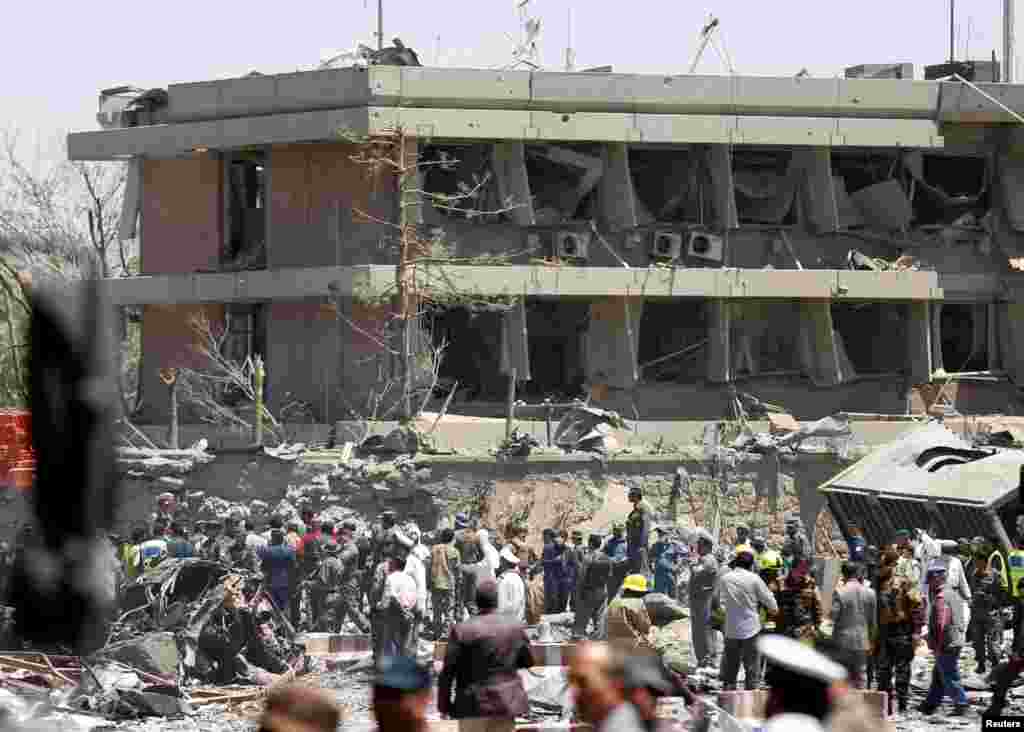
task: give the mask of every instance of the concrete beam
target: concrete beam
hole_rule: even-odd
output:
[[[119,160],[142,154],[149,157],[173,157],[191,153],[197,148],[226,149],[260,145],[338,140],[342,128],[359,135],[387,135],[399,126],[418,138],[485,141],[508,140],[563,142],[607,142],[611,143],[809,145],[840,147],[876,146],[939,149],[945,143],[932,120],[885,120],[800,117],[761,117],[662,115],[623,113],[562,113],[521,110],[422,108],[399,108],[378,106],[269,115],[75,133],[68,135],[68,155],[71,160]]]
[[[367,135],[368,127],[365,109],[334,110],[219,120],[181,124],[168,124],[68,134],[68,158],[73,161],[86,160],[100,161],[124,159],[136,156],[158,157],[175,157],[193,153],[197,148],[226,149],[257,145],[340,140],[339,131],[348,130],[357,135]]]
[[[914,119],[933,119],[939,106],[947,114],[995,115],[993,109],[976,102],[981,96],[971,90],[965,100],[960,92],[964,84],[926,81],[826,79],[774,77],[631,74],[595,74],[376,66],[365,69],[335,69],[170,85],[167,118],[175,122],[369,105],[385,106],[508,109],[518,108],[565,112],[646,112],[654,114],[724,114],[845,116]],[[1004,91],[1007,85],[978,85],[1010,105],[1024,106],[1022,95]]]
[[[935,272],[853,272],[830,270],[770,270],[694,269],[543,266],[537,265],[481,266],[465,265],[420,265],[415,269],[419,288],[440,287],[485,295],[523,295],[539,297],[597,297],[620,296],[682,298],[824,300],[855,301],[928,301],[942,298]],[[385,265],[347,267],[292,268],[235,272],[111,278],[104,282],[109,297],[117,305],[242,302],[352,296],[367,292],[386,293],[394,286],[394,267]]]

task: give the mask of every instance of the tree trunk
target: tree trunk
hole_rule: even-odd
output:
[[[180,449],[179,442],[179,416],[177,392],[178,392],[178,380],[176,377],[173,382],[169,385],[170,395],[170,424],[168,441],[169,449],[176,450]]]

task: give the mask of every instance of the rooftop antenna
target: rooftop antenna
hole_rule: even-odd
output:
[[[565,69],[568,73],[574,71],[574,51],[572,47],[572,10],[570,6],[568,10],[567,29],[567,44],[565,58]]]
[[[537,40],[540,36],[541,22],[539,18],[531,18],[527,7],[532,0],[520,0],[517,4],[517,8],[520,18],[520,40],[517,42],[509,36],[516,44],[513,54],[514,62],[507,68],[515,68],[521,65],[526,65],[533,69],[539,69]]]
[[[719,20],[713,16],[709,16],[708,22],[702,29],[699,35],[699,40],[698,47],[689,71],[690,75],[694,73],[705,50],[719,24]]]
[[[378,0],[377,27],[378,51],[383,50],[383,0]]]
[[[949,63],[951,64],[955,63],[955,0],[950,0],[950,54]]]
[[[434,62],[433,64],[435,67],[439,65],[439,60],[441,45],[441,36],[438,34],[435,38]]]
[[[1015,0],[1003,0],[1003,69],[1002,78],[1005,82],[1010,83],[1014,82],[1016,68],[1015,67],[1014,30],[1014,4]]]

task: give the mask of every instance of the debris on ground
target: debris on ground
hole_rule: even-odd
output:
[[[262,577],[202,559],[168,559],[122,589],[121,616],[111,623],[107,643],[89,657],[10,651],[0,655],[0,708],[17,719],[29,712],[11,699],[35,700],[63,715],[52,721],[61,729],[91,729],[104,720],[122,721],[149,717],[176,718],[191,715],[195,706],[236,703],[259,699],[269,685],[307,673],[310,663],[289,621],[277,610],[262,586]]]
[[[582,405],[572,407],[564,414],[555,431],[553,443],[567,452],[589,452],[606,455],[619,449],[625,443],[615,435],[616,430],[628,430],[628,424],[617,412]]]

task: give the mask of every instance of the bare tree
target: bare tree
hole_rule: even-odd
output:
[[[87,258],[98,262],[98,276],[107,277],[132,273],[134,242],[119,240],[118,224],[126,176],[124,164],[72,162],[67,160],[30,162],[16,132],[0,132],[0,294],[3,317],[0,329],[0,401],[6,404],[22,404],[26,395],[24,359],[27,355],[26,336],[28,305],[20,288],[15,285],[15,270],[59,279],[76,278],[83,274]],[[131,388],[125,382],[136,382],[135,374],[122,375],[122,406],[128,414]],[[122,318],[121,338],[126,348],[139,341],[129,337],[127,326]],[[134,367],[138,359],[129,352],[121,364]]]
[[[425,205],[468,218],[497,217],[524,204],[508,198],[495,207],[484,205],[484,194],[493,183],[491,174],[475,175],[470,183],[462,182],[456,194],[427,191],[421,184],[424,170],[431,166],[453,167],[459,162],[444,155],[437,161],[426,161],[421,158],[415,141],[399,127],[381,136],[363,139],[346,132],[339,133],[343,139],[358,146],[351,160],[365,167],[369,176],[389,176],[396,181],[398,201],[397,220],[386,220],[358,208],[354,212],[362,221],[382,225],[387,231],[386,241],[396,253],[397,264],[394,284],[377,292],[358,292],[357,299],[365,303],[393,306],[390,318],[379,332],[371,333],[344,315],[342,306],[336,307],[337,316],[350,327],[378,344],[384,352],[395,358],[399,366],[398,376],[386,379],[370,393],[375,409],[387,394],[399,391],[402,421],[410,421],[424,410],[436,385],[444,348],[422,348],[419,337],[427,307],[502,302],[511,305],[516,300],[507,296],[490,297],[468,291],[452,282],[442,265],[463,264],[508,264],[519,252],[468,258],[455,258],[442,230],[435,227],[428,233],[423,230],[417,212]],[[421,372],[431,383],[417,406],[415,397],[417,372]]]
[[[225,354],[230,326],[229,320],[222,324],[212,322],[203,314],[190,319],[190,325],[197,338],[194,348],[204,364],[202,369],[186,368],[174,369],[174,386],[202,421],[219,426],[232,427],[257,435],[263,425],[277,443],[287,442],[290,436],[285,423],[307,416],[308,405],[295,401],[284,404],[276,417],[264,403],[261,394],[262,385],[256,375],[262,363],[260,355],[249,356],[241,363]],[[171,385],[169,374],[164,383]],[[178,418],[172,413],[172,424]]]
[[[33,165],[25,161],[16,133],[7,132],[0,139],[0,241],[4,246],[3,254],[29,264],[38,263],[41,257],[47,259],[53,268],[71,277],[81,270],[83,252],[92,252],[100,262],[100,274],[104,277],[130,274],[132,267],[132,241],[119,240],[118,227],[126,177],[125,164],[61,161]]]

